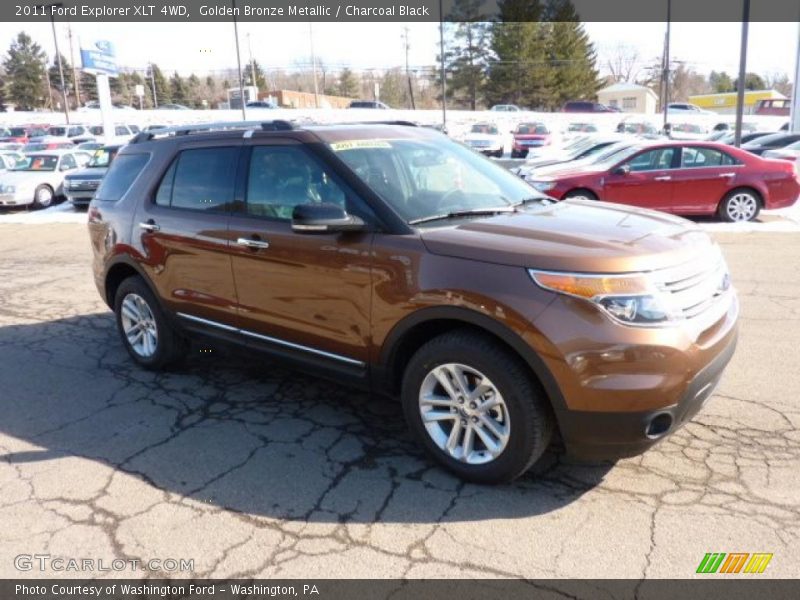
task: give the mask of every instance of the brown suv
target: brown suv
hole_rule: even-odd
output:
[[[308,371],[401,398],[411,431],[436,460],[462,477],[479,482],[509,481],[523,473],[541,456],[557,429],[569,451],[593,458],[623,456],[641,452],[691,418],[711,394],[735,348],[738,305],[720,249],[692,223],[670,215],[584,200],[552,202],[507,171],[431,129],[402,124],[360,124],[296,127],[282,120],[163,130],[141,134],[121,150],[91,204],[89,217],[96,283],[102,297],[114,309],[121,338],[134,362],[158,370],[185,355],[190,336],[212,336],[288,359]]]

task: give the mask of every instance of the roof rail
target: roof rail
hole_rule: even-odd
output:
[[[184,125],[162,128],[140,132],[128,143],[133,144],[145,142],[158,137],[176,136],[204,132],[234,130],[249,130],[260,129],[266,131],[286,131],[294,129],[293,123],[285,120],[275,120],[271,121],[233,121],[227,122],[223,121],[217,122]]]
[[[368,125],[372,124],[405,126],[414,127],[419,127],[418,123],[412,121],[404,120],[379,120],[375,121],[362,121],[358,124],[364,124]],[[347,122],[342,124],[348,124]]]

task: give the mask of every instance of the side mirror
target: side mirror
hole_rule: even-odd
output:
[[[617,175],[623,175],[621,176],[627,175],[631,172],[631,168],[630,165],[624,164],[626,165],[621,165],[615,168],[612,172],[612,174]]]
[[[350,215],[341,207],[334,204],[320,203],[318,204],[302,204],[294,207],[291,224],[293,232],[302,233],[324,233],[365,231],[367,227],[365,222],[360,218],[354,215]]]

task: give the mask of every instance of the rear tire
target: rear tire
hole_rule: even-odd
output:
[[[755,191],[747,188],[739,188],[733,190],[726,195],[720,203],[718,210],[718,215],[721,220],[728,222],[746,222],[755,220],[759,213],[761,208],[761,198]]]
[[[404,374],[402,386],[402,399],[405,416],[413,435],[437,462],[461,478],[475,483],[492,484],[512,481],[530,468],[542,455],[549,444],[554,427],[552,411],[543,393],[520,359],[488,336],[467,330],[456,330],[436,337],[420,348],[409,361]],[[442,385],[443,378],[450,386]]]
[[[589,190],[585,189],[576,189],[568,192],[563,196],[563,199],[574,198],[582,198],[592,200],[598,200],[598,196],[593,192]]]
[[[159,303],[144,280],[138,276],[133,276],[122,281],[116,292],[114,306],[117,328],[124,346],[135,362],[142,367],[149,370],[160,370],[176,362],[185,356],[187,345],[181,336],[176,332],[168,321]]]

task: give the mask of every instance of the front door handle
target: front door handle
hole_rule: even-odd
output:
[[[730,178],[735,176],[735,173],[731,172],[729,173],[723,173],[718,176],[721,178]]]
[[[160,226],[156,224],[153,219],[149,219],[148,221],[139,223],[139,228],[145,231],[150,232],[160,231]]]
[[[238,245],[246,247],[252,249],[265,249],[269,248],[269,244],[267,241],[258,239],[239,237],[236,242]]]
[[[667,175],[663,176],[654,177],[654,181],[669,181],[671,180],[671,176]]]

